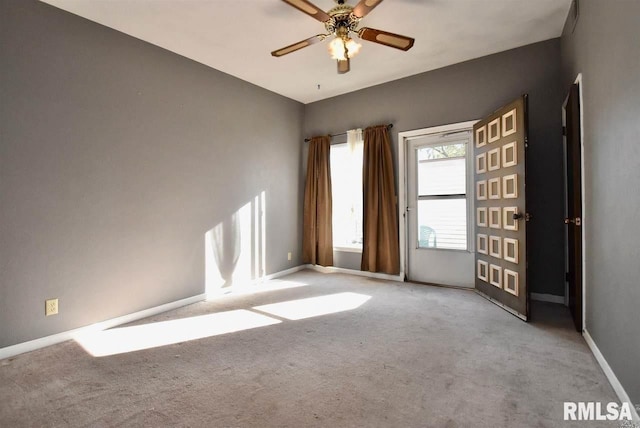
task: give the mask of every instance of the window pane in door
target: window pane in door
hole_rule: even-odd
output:
[[[464,157],[466,154],[466,142],[460,142],[458,143],[451,143],[439,145],[430,145],[418,149],[417,157],[419,161],[460,157]]]
[[[463,250],[467,250],[467,203],[465,198],[458,199],[444,199],[422,200],[418,200],[418,248],[433,248]]]
[[[466,162],[465,158],[455,158],[453,159],[447,159],[418,162],[418,191],[420,196],[450,195],[455,194],[466,194]]]

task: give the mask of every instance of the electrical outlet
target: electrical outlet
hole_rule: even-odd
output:
[[[288,260],[291,261],[292,259],[292,253],[290,252],[288,252]]]
[[[45,301],[45,315],[48,316],[54,315],[58,314],[58,300],[57,298],[55,299],[50,299]]]

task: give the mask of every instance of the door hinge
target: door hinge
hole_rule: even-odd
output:
[[[533,215],[529,213],[525,213],[525,217],[524,217],[526,222],[528,222],[532,219]]]
[[[565,272],[565,281],[568,282],[570,281],[570,276],[569,272]]]
[[[566,126],[562,126],[562,135],[565,136],[567,135],[567,130]]]

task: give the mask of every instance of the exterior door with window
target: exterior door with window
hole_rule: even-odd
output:
[[[528,218],[525,195],[527,128],[526,96],[522,96],[474,125],[474,158],[476,254],[476,289],[490,300],[526,321],[529,314],[529,294],[527,288],[526,225]]]
[[[453,128],[442,132],[432,133],[426,128],[425,134],[408,139],[406,151],[407,155],[407,243],[408,251],[407,276],[409,280],[428,283],[467,287],[474,287],[474,257],[469,244],[469,207],[468,198],[470,186],[469,157],[472,135],[470,128],[457,129]]]

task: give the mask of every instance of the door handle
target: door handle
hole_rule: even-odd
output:
[[[525,214],[517,212],[512,215],[513,220],[519,220],[523,219],[528,222],[529,221],[531,220],[532,216],[530,213],[525,213]]]
[[[575,226],[581,226],[581,218],[579,217],[575,217],[577,218],[565,218],[564,220],[564,224],[575,224]]]

